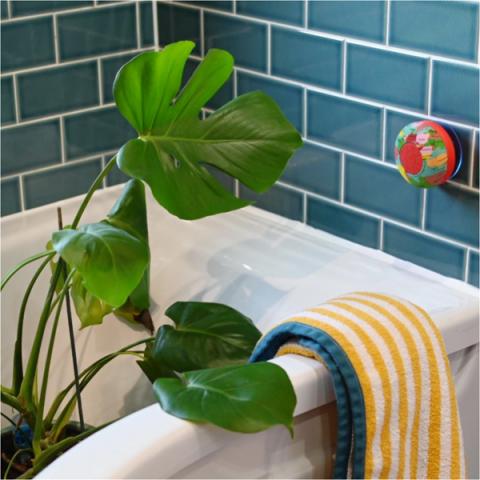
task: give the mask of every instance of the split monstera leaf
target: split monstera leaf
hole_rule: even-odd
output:
[[[106,315],[113,313],[153,328],[149,314],[149,251],[144,184],[148,185],[156,201],[172,214],[182,219],[192,220],[244,207],[250,203],[229,192],[206,168],[211,166],[230,176],[258,194],[267,191],[280,176],[293,152],[302,145],[301,137],[271,98],[261,92],[253,92],[237,97],[202,120],[202,110],[225,83],[233,71],[233,58],[227,51],[211,49],[182,89],[185,65],[194,46],[189,40],[167,45],[161,52],[147,52],[136,57],[121,68],[114,81],[114,97],[119,110],[139,135],[123,145],[116,156],[117,166],[132,179],[126,185],[118,201],[103,221],[75,228],[65,228],[53,234],[52,247],[74,272],[71,278],[72,297],[83,327],[101,323]],[[175,324],[160,326],[154,341],[148,343],[139,365],[150,380],[160,404],[168,412],[191,421],[208,422],[235,431],[254,432],[281,423],[291,430],[295,393],[284,371],[273,363],[245,364],[261,334],[249,318],[225,305],[196,302],[178,302],[165,311]]]
[[[156,200],[171,213],[181,218],[190,220],[237,209],[250,203],[236,197],[222,186],[204,166],[210,165],[237,179],[248,188],[260,193],[269,189],[280,176],[293,152],[302,144],[301,137],[271,98],[258,91],[239,96],[203,120],[199,118],[202,109],[228,79],[233,70],[233,57],[225,50],[211,49],[180,92],[185,64],[194,46],[193,42],[183,41],[169,45],[161,52],[148,52],[136,57],[121,68],[114,82],[114,97],[120,111],[138,133],[138,137],[125,144],[118,153],[118,165],[127,175],[144,181],[149,185]]]

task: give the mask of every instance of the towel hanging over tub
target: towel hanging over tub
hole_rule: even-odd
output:
[[[337,400],[338,428],[334,478],[443,478],[456,479],[465,477],[465,467],[462,436],[454,385],[443,340],[437,327],[425,311],[410,302],[382,294],[361,292],[345,295],[292,317],[265,334],[256,346],[250,361],[268,360],[277,355],[293,353],[315,358],[326,365],[332,376]]]

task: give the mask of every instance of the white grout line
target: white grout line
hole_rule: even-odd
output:
[[[237,15],[237,0],[233,0],[232,8],[234,16],[235,15]]]
[[[302,93],[303,113],[302,123],[303,123],[302,127],[303,137],[307,138],[308,129],[307,120],[308,103],[307,94],[307,89],[304,88]]]
[[[27,208],[25,208],[24,188],[23,175],[19,175],[18,180],[19,185],[20,205],[22,211],[23,211]]]
[[[385,43],[388,47],[390,40],[390,21],[391,1],[389,0],[385,0],[386,7],[385,10]]]
[[[64,122],[63,118],[59,118],[60,132],[60,145],[61,157],[61,161],[64,165],[66,162],[66,146],[65,133]]]
[[[106,156],[112,156],[118,152],[117,150],[113,151],[109,150],[110,151],[105,151],[99,152],[95,154],[86,156],[80,158],[72,159],[66,159],[65,163],[61,162],[46,166],[42,167],[38,167],[27,171],[16,173],[8,175],[2,176],[2,180],[8,180],[19,176],[23,176],[46,172],[52,170],[65,168],[69,165],[81,164],[93,160],[100,158],[105,155]]]
[[[157,4],[156,0],[152,0],[152,15],[153,21],[154,41],[154,47],[157,48],[159,47],[159,30],[158,21],[157,8]]]
[[[423,189],[422,191],[421,208],[421,223],[420,227],[422,231],[426,229],[426,222],[427,202],[428,198],[427,193],[427,189]]]
[[[243,14],[233,14],[232,12],[220,11],[213,8],[202,6],[200,7],[194,4],[186,4],[175,2],[175,5],[181,8],[198,10],[200,8],[206,12],[213,13],[219,16],[234,17],[237,19],[248,21],[254,23],[260,23],[279,27],[312,36],[340,41],[347,41],[352,44],[363,46],[385,51],[399,53],[425,59],[431,58],[448,63],[453,63],[470,67],[478,65],[475,60],[470,61],[423,52],[416,51],[405,48],[375,42],[346,36],[342,35],[313,30],[302,27],[270,20],[253,17]]]
[[[146,47],[139,49],[136,48],[124,50],[117,52],[112,52],[104,54],[94,55],[71,60],[65,60],[61,62],[60,66],[63,67],[77,65],[90,62],[99,59],[108,59],[118,57],[124,55],[151,50],[152,47]],[[51,63],[53,64],[18,69],[12,70],[1,75],[1,77],[8,76],[12,74],[19,74],[36,73],[53,69],[59,68],[59,64]]]
[[[15,122],[18,123],[21,121],[20,112],[19,94],[18,91],[18,79],[16,75],[13,75],[12,78],[13,93],[14,101],[15,118]],[[6,127],[2,126],[2,130]]]
[[[430,58],[428,62],[427,71],[428,76],[427,78],[426,99],[427,109],[427,113],[430,117],[431,113],[432,99],[432,93],[433,71],[433,62],[431,58]]]
[[[304,8],[303,12],[304,16],[304,21],[303,25],[306,30],[308,28],[309,18],[309,0],[304,0]]]
[[[97,59],[97,66],[98,86],[98,92],[99,104],[102,105],[104,104],[103,85],[103,72],[102,63],[100,59]]]
[[[235,179],[234,182],[234,192],[235,196],[239,198],[240,194],[240,189],[239,180]]]
[[[381,152],[381,160],[386,163],[386,154],[387,144],[386,146],[387,140],[386,130],[387,118],[387,112],[386,108],[383,108],[382,115],[382,131]]]
[[[345,165],[346,161],[345,157],[346,157],[345,153],[342,153],[340,159],[340,203],[344,204],[345,202]]]
[[[271,66],[272,60],[271,62],[272,50],[272,37],[271,24],[267,25],[267,36],[266,49],[267,69],[267,74],[271,76]]]
[[[379,235],[378,248],[379,250],[383,250],[384,246],[384,219],[382,218],[380,219],[379,230]]]
[[[233,73],[232,71],[233,81],[233,96],[235,99],[238,95],[238,80],[237,71],[234,67]]]
[[[135,2],[135,21],[136,37],[137,49],[141,49],[141,21],[140,6],[140,2],[136,1],[138,2]]]
[[[465,257],[465,261],[464,280],[466,282],[468,282],[469,271],[470,263],[471,249],[467,247],[467,251]]]
[[[17,17],[2,20],[2,25],[9,24],[41,18],[47,17],[52,15],[52,12],[37,12],[37,13],[21,16],[15,16]],[[123,6],[135,4],[136,0],[124,0],[120,2],[108,3],[105,4],[101,2],[95,5],[95,9],[121,8]],[[55,14],[62,15],[66,15],[83,12],[87,12],[92,10],[92,5],[80,6],[82,7],[71,8],[55,12]]]
[[[200,48],[201,56],[204,57],[205,55],[205,28],[204,11],[200,9]]]
[[[54,44],[55,58],[55,64],[59,65],[60,61],[60,44],[58,26],[58,22],[57,15],[54,14],[52,19],[53,27]]]
[[[347,73],[347,42],[345,41],[343,42],[342,43],[342,86],[341,86],[343,95],[346,95]]]
[[[304,191],[302,201],[303,205],[303,209],[302,222],[305,224],[307,224],[308,215],[307,214],[308,203],[307,198],[307,193],[305,192]]]
[[[476,159],[475,157],[475,153],[476,141],[477,136],[475,131],[472,131],[471,134],[471,143],[470,141],[471,148],[469,160],[470,160],[469,164],[469,168],[468,183],[471,187],[474,187],[474,174],[475,170],[474,166],[476,161],[480,161],[480,159]],[[480,149],[480,145],[476,147]],[[464,160],[465,162],[465,157]]]

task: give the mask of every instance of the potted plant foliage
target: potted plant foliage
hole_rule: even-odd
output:
[[[135,129],[139,136],[128,141],[108,163],[91,186],[71,223],[53,233],[46,250],[25,260],[6,275],[1,284],[2,290],[20,269],[34,262],[39,263],[20,302],[16,342],[12,361],[13,379],[11,386],[1,386],[1,402],[16,411],[16,415],[1,414],[13,425],[2,433],[2,463],[5,477],[31,478],[63,452],[102,427],[77,427],[70,422],[82,391],[103,367],[120,355],[132,355],[153,384],[154,392],[161,406],[169,413],[193,421],[211,423],[237,432],[256,432],[280,423],[291,429],[295,395],[285,372],[278,366],[268,363],[246,364],[260,333],[250,319],[226,305],[196,302],[177,302],[165,311],[176,326],[162,325],[154,338],[149,336],[101,358],[77,374],[73,380],[55,395],[51,404],[46,404],[49,376],[57,329],[65,307],[69,313],[71,298],[82,328],[100,324],[106,315],[114,314],[153,328],[149,313],[149,270],[150,258],[144,184],[149,187],[156,201],[172,214],[182,219],[192,220],[241,208],[249,204],[224,188],[205,166],[214,166],[256,192],[266,192],[278,179],[291,155],[302,143],[299,135],[272,99],[261,92],[253,92],[237,97],[202,121],[201,110],[228,79],[233,69],[233,58],[227,51],[211,49],[182,89],[183,71],[194,44],[188,40],[169,45],[160,52],[148,52],[137,56],[120,69],[114,82],[114,99],[121,113]],[[81,218],[93,195],[115,164],[131,178],[108,215],[97,223],[81,225]],[[51,275],[47,294],[36,327],[36,332],[27,356],[22,344],[26,307],[43,271],[51,268]],[[243,400],[226,392],[241,391]],[[269,413],[254,406],[254,402],[265,406]],[[39,362],[42,349],[46,360]],[[242,410],[242,418],[232,412]],[[207,399],[199,403],[200,395]]]

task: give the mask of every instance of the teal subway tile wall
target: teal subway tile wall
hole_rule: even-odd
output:
[[[451,277],[479,286],[479,2],[471,0],[459,1],[308,1],[132,1],[31,1],[1,0],[2,45],[1,106],[2,138],[2,216],[82,193],[99,168],[133,132],[113,106],[112,84],[118,68],[136,54],[185,38],[198,43],[184,74],[188,77],[209,48],[227,48],[237,58],[233,76],[209,104],[206,115],[234,97],[253,90],[262,90],[273,97],[303,136],[306,143],[290,162],[278,184],[268,194],[259,197],[217,171],[219,181],[259,207],[418,264]],[[408,122],[431,118],[456,129],[465,156],[459,175],[443,186],[424,191],[407,185],[395,169],[392,147],[397,133]],[[126,176],[116,169],[106,178],[105,187],[125,182]]]

